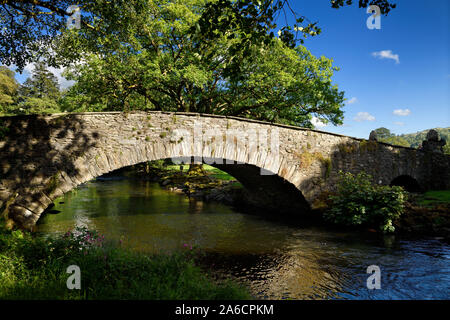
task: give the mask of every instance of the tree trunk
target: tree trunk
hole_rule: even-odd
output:
[[[206,173],[203,168],[203,164],[201,163],[195,163],[193,159],[194,158],[191,158],[191,162],[188,170],[188,174],[193,175],[205,175]]]

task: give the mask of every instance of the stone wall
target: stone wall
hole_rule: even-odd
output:
[[[0,138],[0,210],[19,226],[32,228],[42,213],[53,200],[81,184],[113,170],[146,161],[176,157],[202,157],[206,162],[226,160],[239,161],[239,165],[225,164],[217,166],[229,172],[242,182],[256,197],[260,196],[261,204],[269,205],[284,211],[290,208],[293,214],[299,214],[310,207],[322,192],[334,189],[339,170],[357,173],[363,170],[372,175],[376,183],[389,184],[396,177],[406,175],[415,179],[423,189],[450,189],[450,157],[439,153],[428,152],[303,128],[279,125],[239,118],[185,113],[143,112],[129,113],[110,112],[100,113],[59,114],[42,116],[21,116],[0,118],[0,123],[8,128],[5,136]],[[261,174],[260,168],[270,171],[276,175]]]

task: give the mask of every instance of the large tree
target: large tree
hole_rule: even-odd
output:
[[[148,5],[147,1],[137,0],[22,0],[18,1],[8,0],[0,0],[0,63],[7,65],[15,64],[20,72],[26,64],[37,61],[43,55],[47,55],[48,61],[53,67],[59,64],[58,59],[49,55],[49,48],[55,45],[54,40],[66,27],[67,18],[73,13],[71,6],[76,5],[80,8],[82,16],[80,29],[84,34],[84,38],[89,44],[90,49],[103,49],[112,43],[101,43],[104,35],[115,33],[119,36],[128,32],[128,25],[133,22],[133,13],[143,11]],[[300,13],[295,13],[291,8],[289,0],[261,0],[257,1],[241,0],[212,0],[207,3],[197,24],[192,26],[191,33],[193,37],[199,37],[206,41],[225,35],[233,37],[237,34],[241,41],[232,45],[229,49],[237,54],[243,50],[248,50],[251,45],[265,41],[270,41],[271,32],[279,30],[282,41],[293,47],[296,41],[302,42],[304,38],[318,34],[321,30],[317,23],[309,20]],[[387,0],[358,0],[358,6],[364,8],[371,4],[379,5],[382,14],[387,14],[396,6]],[[279,16],[291,14],[295,17],[295,23],[291,25],[285,24],[278,27],[275,22]],[[85,49],[72,51],[81,47],[79,42],[77,48],[73,48],[69,55],[56,56],[66,62],[79,57]],[[352,4],[353,0],[330,0],[331,6],[337,8]],[[238,64],[230,61],[229,68],[234,69],[239,68]]]
[[[58,80],[56,76],[49,70],[44,62],[39,62],[34,64],[34,68],[30,77],[23,84],[20,89],[20,93],[23,98],[29,97],[42,98],[47,98],[55,100],[58,100],[60,96],[60,92]]]
[[[22,85],[19,90],[20,94],[18,108],[15,113],[25,113],[29,114],[40,113],[46,113],[59,112],[60,110],[58,103],[61,94],[57,77],[51,72],[48,69],[44,62],[39,62],[34,64],[34,68],[30,77]]]
[[[410,147],[410,144],[407,140],[400,136],[398,136],[393,133],[388,129],[384,127],[382,127],[375,129],[375,131],[377,133],[377,137],[379,141],[387,143],[394,145],[404,146],[406,147]]]
[[[336,69],[326,57],[316,58],[303,45],[292,48],[274,36],[267,43],[249,46],[242,55],[228,49],[242,40],[237,33],[235,38],[224,35],[207,42],[192,36],[190,29],[197,24],[208,1],[203,0],[177,1],[147,1],[148,6],[143,11],[133,13],[133,22],[128,22],[128,35],[120,38],[121,44],[111,52],[105,50],[100,54],[92,54],[85,57],[85,61],[74,66],[68,76],[77,81],[66,98],[67,106],[73,105],[80,110],[92,110],[94,105],[97,110],[148,109],[170,111],[185,111],[249,117],[256,119],[281,122],[310,127],[312,115],[335,124],[342,123],[343,112],[339,109],[343,106],[344,95],[330,80]],[[113,43],[118,39],[115,33],[102,38],[102,43]],[[239,65],[239,71],[227,68],[231,62]]]

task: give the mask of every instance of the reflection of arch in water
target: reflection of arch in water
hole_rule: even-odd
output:
[[[406,191],[411,192],[419,192],[423,191],[416,179],[408,175],[400,175],[392,180],[390,184],[390,186],[399,186],[403,187]]]
[[[298,214],[309,209],[309,205],[301,191],[288,181],[277,174],[273,174],[267,175],[261,174],[261,170],[265,169],[253,164],[239,162],[235,159],[214,158],[210,157],[207,162],[212,166],[229,174],[242,184],[245,189],[246,197],[246,202],[251,204],[258,208],[264,208],[265,211],[271,211],[284,214],[291,213]],[[98,175],[92,174],[96,172],[94,166],[98,162],[93,162],[92,167],[88,167],[84,174],[74,183],[66,184],[58,188],[58,192],[47,198],[53,201],[64,193],[75,189],[83,183],[100,177],[100,180],[108,180],[115,179],[110,177],[114,172],[131,166],[149,161],[164,159],[181,160],[176,157],[169,157],[161,156],[161,158],[154,159],[141,152],[137,152],[131,157],[120,158],[115,164],[116,165],[102,168],[107,172],[100,172]],[[198,206],[202,206],[202,202],[190,201],[190,206],[193,213],[199,210]]]

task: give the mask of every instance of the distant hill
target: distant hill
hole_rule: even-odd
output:
[[[430,129],[426,129],[428,130],[420,131],[415,133],[407,134],[402,134],[398,136],[402,138],[404,139],[409,143],[411,147],[416,148],[426,139],[426,135]],[[434,128],[439,134],[441,139],[445,139],[448,143],[446,144],[450,144],[450,127],[446,127],[448,128]],[[446,146],[448,149],[448,145]]]

